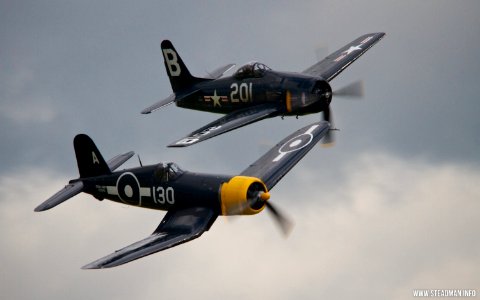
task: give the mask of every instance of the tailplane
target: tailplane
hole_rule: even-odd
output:
[[[148,114],[160,108],[189,97],[198,91],[198,87],[195,87],[196,84],[201,82],[214,80],[220,78],[226,72],[233,68],[236,64],[228,64],[218,68],[211,72],[207,73],[207,76],[204,78],[192,76],[190,72],[170,41],[168,40],[163,40],[161,44],[162,53],[166,70],[174,93],[166,98],[161,100],[146,108],[140,113],[144,114]]]
[[[97,176],[111,174],[111,171],[109,167],[101,154],[95,144],[90,137],[84,134],[78,134],[74,139],[74,147],[77,160],[77,163],[80,175],[80,178],[84,178]]]
[[[132,151],[116,156],[106,162],[95,145],[91,138],[84,134],[79,134],[74,139],[74,145],[80,176],[80,178],[72,180],[62,189],[35,208],[34,211],[38,212],[50,209],[62,203],[85,190],[84,178],[111,174],[111,171],[115,170],[133,156],[134,152]]]

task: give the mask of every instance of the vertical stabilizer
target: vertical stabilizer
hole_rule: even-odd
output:
[[[180,56],[175,49],[172,43],[168,40],[164,40],[161,44],[162,53],[164,58],[165,67],[174,93],[182,92],[192,87],[196,83],[200,81],[204,81],[206,79],[195,78],[197,77],[192,76]]]
[[[103,157],[100,153],[98,149],[95,144],[90,137],[84,134],[78,134],[74,139],[74,147],[76,155],[78,168],[80,174],[80,178],[93,177],[102,175],[111,174],[111,171]]]

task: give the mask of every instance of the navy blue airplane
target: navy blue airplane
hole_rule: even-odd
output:
[[[235,65],[229,64],[219,68],[209,74],[208,78],[200,78],[192,76],[178,53],[169,40],[162,41],[161,46],[167,73],[173,90],[173,94],[143,110],[144,115],[165,106],[174,103],[179,107],[222,114],[226,115],[189,134],[185,137],[169,145],[169,147],[185,147],[263,119],[279,116],[296,116],[322,112],[325,121],[332,123],[330,104],[334,94],[340,95],[361,93],[359,85],[355,84],[333,93],[329,83],[333,79],[380,40],[384,37],[385,33],[372,33],[361,36],[300,73],[274,71],[262,63],[253,62],[240,67],[232,76],[222,77],[225,72]],[[332,142],[332,134],[330,130],[323,142],[327,143]]]
[[[255,215],[267,208],[285,234],[290,230],[291,224],[288,220],[270,201],[270,191],[314,146],[330,129],[328,122],[320,121],[309,125],[291,134],[236,176],[199,173],[186,171],[173,162],[138,167],[114,172],[117,168],[133,156],[134,152],[128,152],[105,161],[93,141],[86,134],[79,134],[74,139],[74,147],[80,176],[76,179],[70,180],[69,184],[37,207],[35,211],[44,211],[54,207],[83,191],[99,200],[107,199],[120,203],[140,207],[168,211],[156,230],[147,238],[116,251],[83,267],[85,269],[94,269],[114,267],[175,246],[197,238],[210,228],[218,216],[241,215]]]

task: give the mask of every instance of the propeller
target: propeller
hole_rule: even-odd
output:
[[[363,80],[357,80],[341,88],[334,91],[333,94],[335,96],[349,98],[362,98],[364,95],[364,84]],[[334,136],[333,131],[336,130],[334,126],[333,121],[332,113],[330,107],[329,107],[323,111],[323,119],[331,124],[331,128],[322,140],[322,146],[331,146],[334,144],[335,140]]]
[[[271,203],[270,202],[266,202],[266,207],[271,214],[274,220],[280,228],[284,236],[285,237],[289,237],[288,236],[293,228],[293,222],[289,219],[277,208]]]
[[[266,205],[267,210],[270,212],[275,222],[281,230],[284,237],[288,237],[288,236],[291,231],[293,227],[293,222],[289,220],[289,218],[270,202],[266,200],[270,200],[270,193],[262,191],[256,191],[254,196],[249,198],[249,205],[252,207],[260,207]]]
[[[364,84],[363,80],[358,80],[347,85],[333,92],[333,95],[338,96],[350,98],[360,98],[364,96]]]
[[[323,119],[328,122],[329,122],[331,127],[323,138],[321,142],[324,147],[329,147],[334,145],[334,140],[335,140],[332,127],[333,128],[334,128],[332,115],[331,110],[329,105],[323,112]]]

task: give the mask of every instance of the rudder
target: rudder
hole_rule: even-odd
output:
[[[93,177],[102,175],[111,174],[111,171],[106,162],[93,141],[88,135],[80,134],[74,137],[74,147],[76,155],[77,163],[80,175],[80,178]]]

